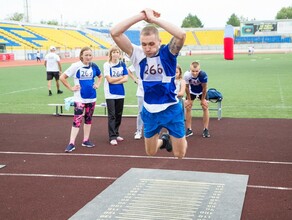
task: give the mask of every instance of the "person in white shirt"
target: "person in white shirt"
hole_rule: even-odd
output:
[[[57,90],[57,94],[61,94],[64,92],[60,90],[59,77],[61,75],[62,71],[62,67],[60,61],[60,57],[55,53],[56,51],[55,45],[50,47],[50,52],[45,56],[44,63],[45,68],[46,66],[47,78],[48,84],[49,96],[53,96],[52,95],[51,87],[52,79],[55,78]]]
[[[142,82],[134,73],[135,71],[135,69],[133,65],[132,65],[128,67],[128,73],[129,75],[134,81],[137,85],[137,90],[136,94],[138,101],[138,111],[136,123],[137,124],[137,128],[135,134],[134,139],[138,140],[142,138],[143,125],[143,121],[141,117],[141,112],[143,107],[144,95],[143,87]]]
[[[119,47],[114,46],[109,49],[109,60],[104,63],[104,91],[106,102],[108,114],[108,125],[109,141],[111,145],[117,145],[118,141],[122,141],[125,139],[120,136],[119,132],[119,128],[121,124],[122,118],[123,109],[124,105],[125,91],[123,83],[127,82],[128,78],[128,72],[126,66],[124,62],[120,60],[121,55],[121,51]]]
[[[71,131],[69,143],[64,152],[70,152],[75,150],[75,141],[80,129],[83,118],[84,118],[84,124],[83,129],[84,135],[82,145],[90,148],[96,146],[89,139],[91,129],[93,113],[94,113],[97,96],[97,92],[96,91],[99,87],[102,81],[102,76],[101,72],[99,68],[96,64],[92,62],[93,56],[92,51],[90,47],[85,47],[81,49],[79,57],[80,61],[74,63],[61,75],[60,79],[66,88],[74,93],[74,115],[73,124],[71,128]],[[67,79],[70,77],[74,78],[74,86],[71,86]]]
[[[194,61],[190,65],[190,70],[185,72],[184,77],[184,79],[186,83],[186,99],[185,103],[186,113],[186,137],[193,135],[192,126],[192,108],[195,99],[199,99],[203,112],[203,126],[204,126],[202,135],[205,139],[210,137],[209,128],[208,130],[209,124],[209,112],[207,92],[208,84],[208,76],[206,72],[202,70],[201,70],[199,62]]]
[[[40,51],[37,51],[36,56],[37,62],[41,62],[41,56]]]
[[[249,46],[248,49],[248,55],[252,55],[254,52],[254,47],[253,46]]]

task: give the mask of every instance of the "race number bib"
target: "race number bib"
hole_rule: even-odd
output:
[[[93,77],[93,72],[92,68],[86,69],[87,68],[82,68],[78,71],[80,71],[80,76],[79,80],[85,80],[92,79]]]
[[[147,63],[145,68],[144,77],[144,81],[163,81],[164,78],[165,80],[165,72],[163,67],[161,63],[160,57],[158,55],[157,57],[147,58]],[[168,80],[167,78],[166,80]]]

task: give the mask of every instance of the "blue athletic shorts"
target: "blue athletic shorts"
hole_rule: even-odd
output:
[[[183,113],[182,105],[178,102],[177,104],[169,106],[168,108],[163,111],[156,113],[151,113],[149,112],[143,107],[141,114],[141,117],[144,123],[144,135],[146,138],[150,138],[157,134],[161,131],[162,128],[166,128],[169,132],[170,135],[175,137],[177,138],[181,138],[185,136],[184,111]]]

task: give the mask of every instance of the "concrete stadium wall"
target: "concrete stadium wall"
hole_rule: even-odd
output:
[[[9,50],[8,48],[7,53],[13,53],[14,55],[14,60],[35,60],[36,58],[36,50]],[[69,50],[71,51],[65,50],[61,50],[57,51],[57,53],[61,58],[78,58],[79,56],[80,49],[75,49],[77,50]],[[107,55],[108,50],[102,49],[98,49],[100,50],[93,50],[93,53],[94,57],[105,56]],[[46,57],[44,56],[50,51],[40,51],[40,52],[42,55],[42,57]]]
[[[292,43],[272,43],[268,44],[234,44],[234,53],[247,53],[249,46],[253,46],[255,50],[255,53],[292,53]],[[184,56],[192,54],[224,54],[224,45],[212,46],[185,46],[182,50],[180,54]],[[27,60],[36,59],[36,50],[10,50],[7,47],[7,53],[14,53],[14,60]],[[57,51],[61,58],[75,58],[79,57],[80,48],[75,50],[61,50]],[[94,57],[107,56],[108,50],[106,49],[93,50]],[[49,51],[41,51],[43,58]]]
[[[247,53],[248,51],[248,47],[253,46],[255,50],[256,53],[292,53],[292,43],[270,43],[268,44],[234,44],[234,53]],[[224,47],[225,46],[221,45],[216,46],[212,45],[213,46],[187,46],[182,49],[181,54],[182,55],[204,54],[223,54],[224,52]]]

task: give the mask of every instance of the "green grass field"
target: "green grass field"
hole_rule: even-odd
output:
[[[249,56],[246,54],[235,54],[233,61],[223,60],[223,55],[200,55],[179,57],[179,62],[184,71],[188,70],[189,64],[193,61],[199,61],[201,64],[201,69],[207,72],[209,78],[208,87],[213,87],[221,91],[224,97],[223,102],[223,117],[242,118],[292,118],[292,54],[256,54]],[[53,114],[54,108],[47,105],[49,103],[64,103],[65,98],[73,95],[62,84],[63,95],[57,95],[54,81],[52,85],[53,96],[48,97],[46,75],[44,66],[14,67],[2,67],[0,62],[0,113],[33,114]],[[136,85],[129,77],[129,81],[125,84],[126,88],[126,95],[125,104],[136,104]],[[98,94],[97,104],[105,102],[104,97],[103,88],[99,88]],[[130,114],[136,114],[137,109],[125,109],[125,113]],[[193,115],[200,117],[203,113],[197,110]],[[97,61],[97,63],[102,70],[104,61]],[[71,64],[63,63],[63,71]],[[212,111],[210,117],[216,117],[216,112]],[[96,114],[103,113],[101,109],[96,109]]]

